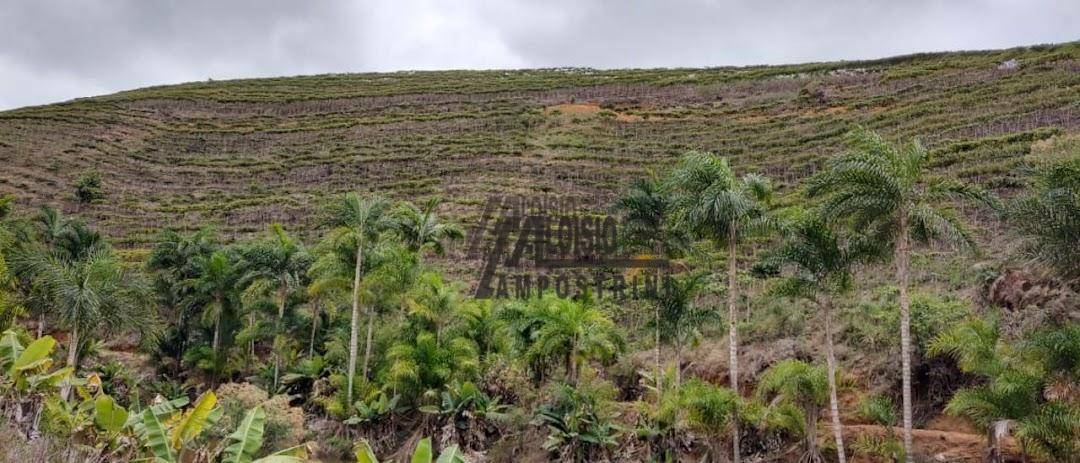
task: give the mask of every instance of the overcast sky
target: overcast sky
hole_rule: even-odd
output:
[[[372,0],[368,1],[290,0],[0,0],[0,109],[47,103],[146,86],[197,80],[326,73],[417,69],[508,68],[582,66],[605,68],[746,65],[883,57],[922,51],[999,48],[1080,39],[1080,0],[728,0],[645,1],[627,0]]]

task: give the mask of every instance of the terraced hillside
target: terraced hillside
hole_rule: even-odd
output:
[[[760,170],[787,186],[811,173],[840,146],[840,136],[858,122],[892,136],[921,136],[936,151],[940,171],[1002,189],[1015,184],[1015,168],[1032,143],[1059,133],[1080,131],[1080,42],[996,51],[915,55],[875,61],[736,68],[601,71],[586,69],[420,72],[333,75],[195,83],[142,89],[59,104],[0,112],[0,191],[15,194],[23,204],[58,202],[86,217],[124,245],[143,248],[158,227],[215,221],[226,234],[247,234],[274,220],[312,234],[319,205],[326,196],[350,190],[376,190],[400,198],[440,194],[450,200],[455,214],[466,223],[478,216],[482,201],[490,193],[548,192],[581,195],[601,205],[625,179],[665,165],[689,149],[714,151],[732,157],[738,168]],[[72,184],[81,173],[94,168],[102,173],[106,199],[80,209],[74,201]]]

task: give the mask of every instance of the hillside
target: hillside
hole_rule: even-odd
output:
[[[456,71],[337,75],[188,83],[0,112],[0,461],[348,461],[401,460],[437,450],[441,461],[740,461],[1071,461],[1080,448],[1080,42],[994,51],[923,54],[871,61],[708,69]],[[915,137],[927,147],[895,142]]]
[[[141,89],[58,104],[0,112],[0,192],[14,193],[21,204],[62,203],[69,212],[76,211],[71,185],[84,170],[102,171],[106,199],[78,211],[123,245],[144,248],[157,228],[214,221],[228,235],[249,234],[276,220],[294,229],[315,223],[315,213],[326,196],[350,190],[375,190],[399,198],[443,194],[464,223],[475,218],[486,195],[544,191],[580,195],[603,205],[624,180],[666,165],[689,149],[707,150],[731,157],[738,168],[760,170],[782,184],[790,184],[812,172],[840,146],[839,137],[855,124],[864,124],[889,136],[921,136],[934,150],[940,171],[1000,189],[1015,184],[1014,168],[1033,142],[1080,126],[1080,43],[992,51],[913,55],[873,61],[733,68],[598,71],[589,69],[417,72],[336,75],[204,82]]]

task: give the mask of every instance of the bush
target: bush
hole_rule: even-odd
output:
[[[78,201],[84,204],[88,204],[100,199],[104,199],[104,193],[102,189],[101,173],[95,170],[91,170],[83,173],[77,178],[74,184],[74,193]]]
[[[608,459],[622,432],[621,428],[613,423],[617,416],[613,400],[617,390],[608,382],[597,379],[584,381],[576,387],[566,384],[558,384],[552,387],[552,402],[539,406],[535,424],[547,426],[549,432],[543,448],[558,456],[559,461],[592,461]]]
[[[879,295],[875,300],[864,302],[844,313],[847,323],[840,336],[844,342],[853,345],[865,345],[870,350],[887,349],[899,349],[900,342],[899,327],[899,308],[895,288],[888,288],[885,294]],[[972,316],[972,309],[967,302],[953,298],[921,293],[913,293],[911,300],[911,324],[913,353],[917,356],[925,358],[928,343],[940,333]]]

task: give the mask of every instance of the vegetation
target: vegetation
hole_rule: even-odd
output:
[[[675,192],[676,222],[696,238],[711,240],[717,248],[727,250],[727,286],[729,361],[729,381],[733,390],[739,390],[737,284],[739,244],[755,233],[761,233],[774,223],[765,212],[772,193],[768,179],[756,174],[748,174],[738,179],[726,159],[707,153],[689,153],[670,174],[670,188]],[[734,459],[736,463],[740,462],[739,430],[732,431]]]
[[[716,460],[845,461],[849,458],[1070,461],[1080,440],[1076,257],[1077,185],[1075,104],[1077,44],[1000,51],[912,56],[874,62],[702,70],[464,72],[326,76],[184,84],[0,113],[0,150],[17,176],[0,174],[0,190],[19,194],[0,201],[0,456],[13,461],[376,461],[712,461]],[[521,300],[471,298],[478,259],[466,247],[493,234],[480,198],[491,193],[574,197],[581,217],[617,213],[620,255],[667,259],[671,264],[636,298],[617,298],[612,288],[577,282],[568,296],[549,289]],[[654,276],[653,270],[597,268],[596,273],[629,280]],[[943,252],[955,247],[994,250],[985,254]],[[96,182],[67,178],[82,172],[100,172]],[[996,63],[1014,57],[1020,67],[997,70]],[[89,201],[74,200],[71,190],[87,189]],[[205,117],[222,110],[236,117]]]
[[[797,216],[791,219],[782,243],[764,256],[760,264],[762,271],[778,274],[782,270],[786,270],[786,275],[780,279],[774,289],[775,293],[792,298],[804,298],[815,304],[822,313],[824,321],[825,349],[827,370],[825,375],[827,379],[830,411],[838,459],[842,463],[846,461],[839,410],[836,378],[838,374],[834,349],[833,332],[833,298],[851,290],[853,277],[852,272],[857,263],[870,261],[883,254],[881,243],[862,235],[840,236],[828,227],[821,213],[811,213],[796,211]],[[808,451],[808,457],[812,460],[817,460],[816,447],[812,447]]]
[[[1027,251],[1034,257],[1055,267],[1068,278],[1080,276],[1080,253],[1075,245],[1080,239],[1080,156],[1067,153],[1064,159],[1037,159],[1032,169],[1033,186],[1030,191],[1016,198],[1007,210],[1007,217],[1033,241]]]
[[[807,192],[810,197],[826,196],[821,210],[824,215],[841,221],[855,230],[866,231],[871,239],[883,245],[891,244],[899,294],[903,399],[902,410],[904,430],[903,438],[907,462],[913,459],[912,427],[910,303],[908,293],[910,282],[910,257],[913,243],[927,243],[938,241],[957,246],[972,246],[972,241],[967,230],[951,210],[939,209],[937,203],[953,198],[979,200],[990,203],[992,198],[977,188],[954,181],[929,178],[928,168],[930,159],[928,152],[917,140],[901,146],[892,145],[875,133],[859,127],[849,138],[853,151],[831,159],[826,170],[809,180]]]

